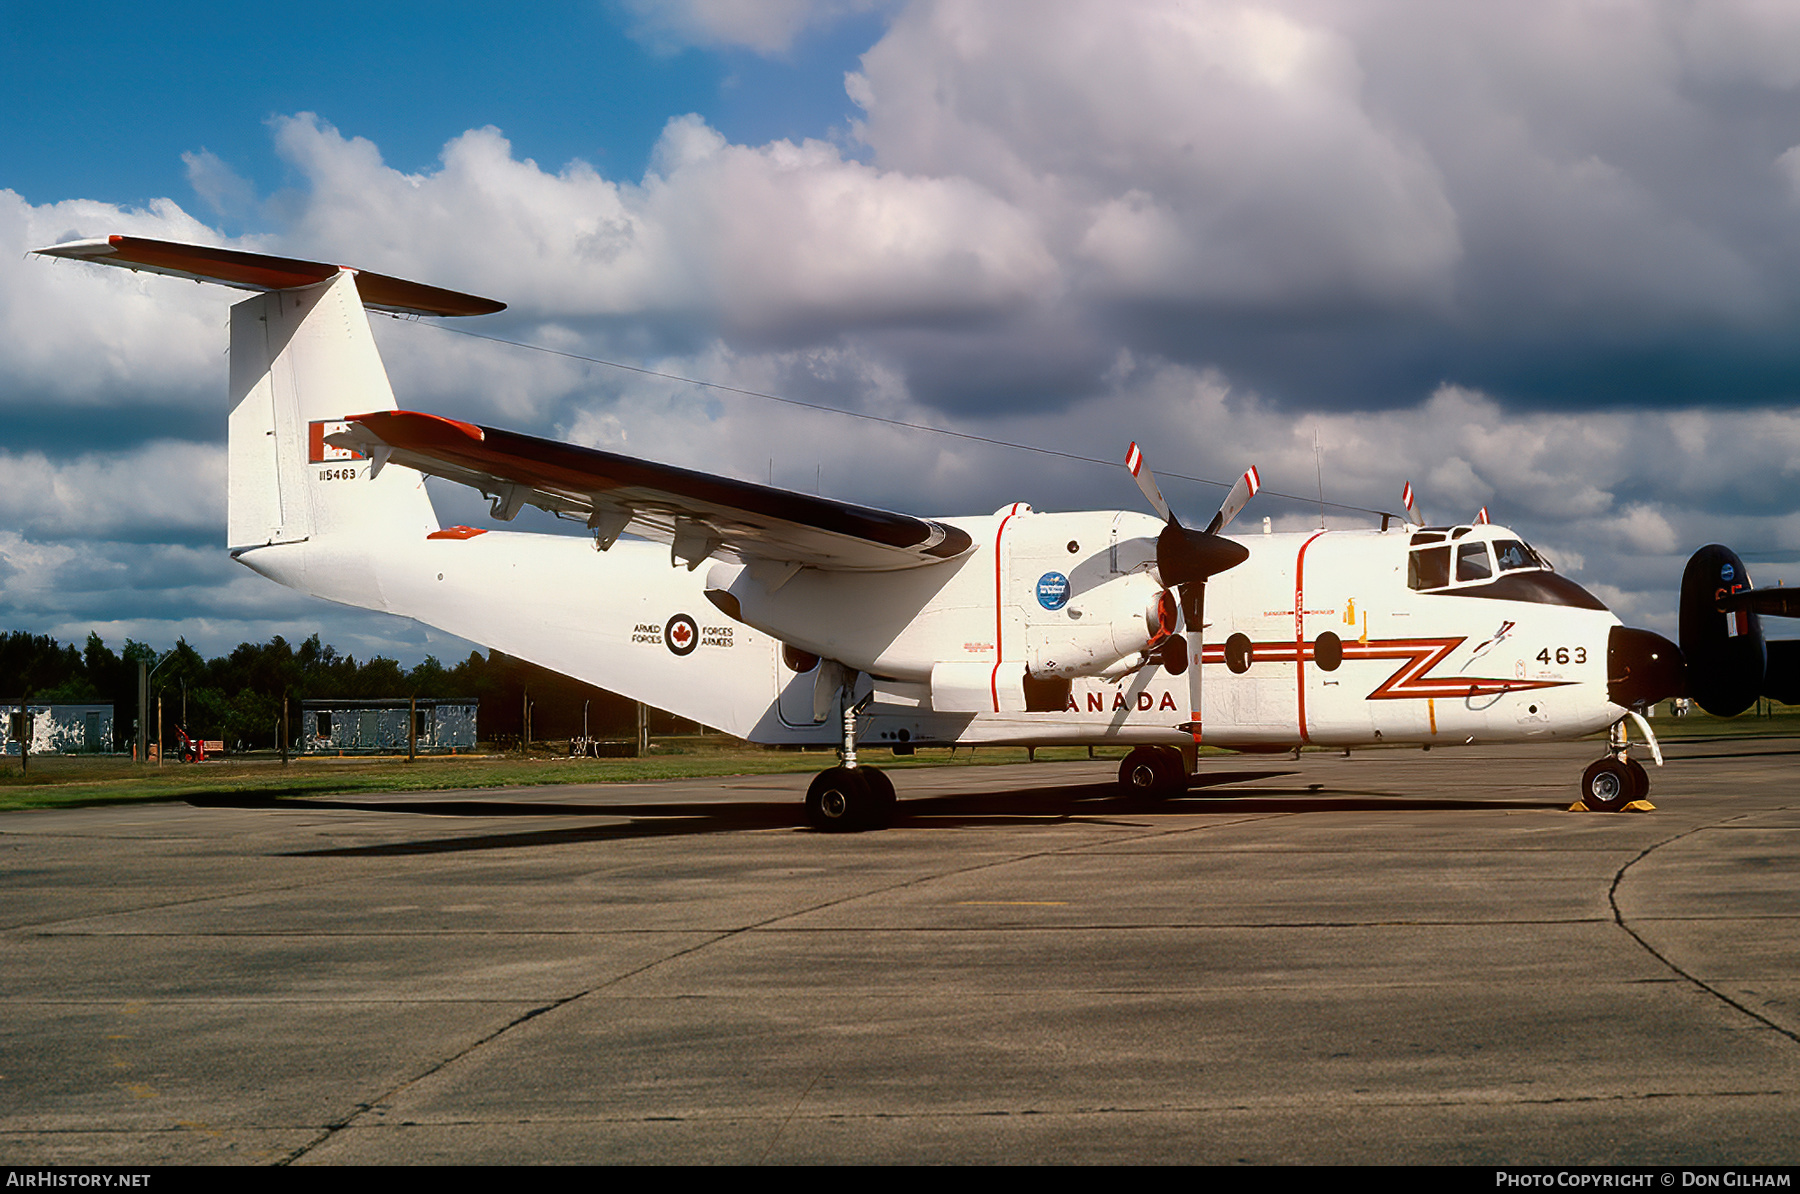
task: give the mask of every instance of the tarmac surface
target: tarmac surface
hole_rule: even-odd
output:
[[[259,808],[152,805],[0,814],[0,1164],[1076,1162],[1793,1165],[1800,1148],[1800,739],[1677,742],[1652,776],[1655,813],[1566,812],[1594,744],[1208,759],[1190,796],[1144,812],[1115,798],[1109,762],[896,771],[901,816],[888,832],[835,837],[800,828],[804,776],[287,801]]]

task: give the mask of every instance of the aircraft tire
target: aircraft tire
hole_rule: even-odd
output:
[[[868,827],[872,809],[878,802],[869,782],[861,768],[836,767],[820,773],[809,786],[805,803],[807,821],[816,830],[823,832],[856,832]]]
[[[891,827],[897,807],[897,795],[891,779],[884,771],[871,767],[858,767],[871,791],[873,798],[868,819],[865,828],[884,829]]]
[[[1184,791],[1186,786],[1185,768],[1178,751],[1163,747],[1139,747],[1132,750],[1120,764],[1118,779],[1126,799],[1142,803],[1160,802]]]
[[[1581,785],[1582,801],[1591,812],[1616,812],[1635,797],[1636,786],[1630,769],[1627,765],[1609,757],[1598,760],[1589,766],[1584,773]]]
[[[1632,780],[1632,800],[1641,800],[1647,798],[1650,788],[1650,779],[1647,771],[1642,764],[1634,759],[1627,764]]]

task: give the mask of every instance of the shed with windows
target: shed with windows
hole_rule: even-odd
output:
[[[412,735],[411,749],[417,753],[457,753],[476,749],[478,699],[403,698],[371,700],[324,699],[302,700],[299,745],[302,754],[353,754],[406,753],[409,749],[409,727]]]

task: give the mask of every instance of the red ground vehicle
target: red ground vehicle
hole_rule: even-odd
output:
[[[212,744],[197,738],[191,738],[181,725],[175,727],[180,740],[179,757],[182,762],[187,763],[202,761],[206,758],[207,747]]]

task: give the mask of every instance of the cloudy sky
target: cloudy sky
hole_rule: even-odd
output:
[[[826,405],[1112,461],[1139,438],[1159,471],[1228,480],[1253,462],[1272,489],[1390,511],[1410,479],[1433,521],[1465,520],[1485,504],[1633,623],[1670,633],[1684,556],[1711,540],[1735,545],[1765,584],[1800,576],[1800,6],[1769,0],[1441,4],[1440,0],[1088,3],[921,0],[589,0],[498,9],[442,3],[130,6],[13,0],[0,9],[0,558],[0,628],[227,650],[241,640],[318,633],[355,655],[458,658],[469,646],[406,622],[302,599],[233,565],[223,553],[226,312],[232,292],[23,255],[58,240],[122,232],[336,261],[502,299],[509,311],[453,327]],[[1018,499],[1045,510],[1140,505],[1124,470],[905,430],[460,336],[429,322],[374,321],[401,405],[922,514],[981,513]],[[1264,494],[1247,513],[1295,530],[1318,522],[1318,505]],[[434,489],[443,519],[488,525],[480,498]],[[1204,520],[1220,491],[1170,479],[1173,504]]]

